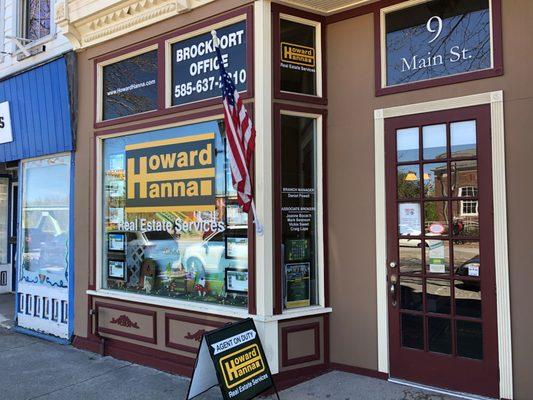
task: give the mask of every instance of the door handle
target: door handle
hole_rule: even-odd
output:
[[[393,307],[396,307],[397,303],[397,292],[396,288],[397,280],[397,276],[395,275],[391,275],[390,278],[389,293],[391,298],[391,302]]]

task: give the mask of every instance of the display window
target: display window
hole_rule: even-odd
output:
[[[248,305],[248,217],[237,205],[237,194],[232,185],[227,146],[223,119],[102,139],[103,161],[102,192],[103,196],[102,285],[104,289],[176,299],[243,307]]]
[[[425,87],[488,76],[501,73],[500,37],[499,28],[493,23],[499,21],[494,11],[499,9],[499,0],[473,0],[465,2],[459,2],[448,0],[416,0],[401,3],[380,10],[380,63],[381,71],[378,89],[389,88],[408,88]],[[438,81],[446,77],[448,81]]]
[[[279,129],[278,148],[279,166],[277,171],[278,193],[278,226],[277,233],[278,259],[283,309],[289,309],[324,305],[323,296],[323,245],[322,216],[322,142],[321,133],[322,117],[313,115],[282,111],[279,116]]]
[[[158,55],[157,44],[150,47],[102,62],[97,66],[98,76],[98,90],[97,119],[101,122],[156,110],[158,106]]]
[[[68,268],[70,260],[69,247],[70,217],[70,172],[71,168],[70,154],[26,161],[22,162],[22,201],[21,213],[22,219],[20,249],[20,265],[19,280],[30,283],[62,288],[68,288]]]

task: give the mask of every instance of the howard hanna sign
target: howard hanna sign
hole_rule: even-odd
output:
[[[126,207],[126,212],[187,211],[213,211],[215,207],[215,155],[214,132],[190,136],[135,144],[125,146],[127,163],[126,168],[126,184],[127,188]]]

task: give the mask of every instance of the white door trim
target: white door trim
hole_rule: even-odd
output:
[[[504,118],[503,91],[494,91],[479,94],[374,110],[375,148],[376,250],[377,294],[378,330],[378,371],[389,374],[388,323],[386,262],[387,239],[385,185],[385,119],[395,117],[489,104],[491,108],[492,168],[494,221],[494,245],[497,311],[500,398],[513,399],[511,323],[508,253],[507,220]]]

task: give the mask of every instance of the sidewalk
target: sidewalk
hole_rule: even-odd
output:
[[[1,398],[8,400],[27,400],[31,399],[54,400],[82,399],[87,400],[142,400],[184,399],[188,388],[188,379],[134,364],[76,349],[70,346],[59,345],[0,328],[0,363],[2,371],[0,378]],[[332,399],[349,400],[447,400],[452,398],[414,389],[380,380],[334,371],[289,389],[280,394],[280,400]],[[198,400],[221,400],[219,389],[215,388],[198,398]]]

